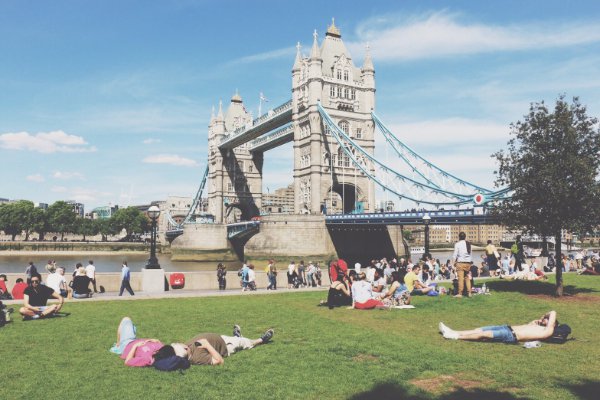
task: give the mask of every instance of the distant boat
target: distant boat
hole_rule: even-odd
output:
[[[413,259],[417,256],[422,256],[425,252],[425,248],[421,246],[410,247],[411,258],[413,258]]]

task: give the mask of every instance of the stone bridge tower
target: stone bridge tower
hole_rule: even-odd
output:
[[[375,185],[355,168],[340,146],[324,126],[317,108],[319,101],[339,127],[370,154],[374,153],[374,124],[370,114],[375,108],[375,71],[368,49],[361,69],[356,67],[342,40],[340,31],[332,20],[320,48],[316,31],[313,35],[313,44],[309,57],[302,57],[299,44],[292,72],[292,89],[294,136],[294,168],[295,214],[319,214],[325,206],[328,212],[350,212],[355,209],[362,211],[374,211]]]
[[[245,110],[241,96],[236,93],[232,98],[224,117],[221,102],[217,115],[212,114],[208,132],[209,172],[208,203],[209,213],[214,214],[216,223],[230,223],[242,220],[249,220],[253,217],[259,215],[262,195],[262,181],[263,153],[250,153],[247,143],[230,150],[220,150],[218,147],[221,141],[226,134],[252,121],[252,116]]]

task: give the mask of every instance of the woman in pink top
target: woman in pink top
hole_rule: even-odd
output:
[[[121,358],[125,360],[125,365],[135,367],[151,366],[154,361],[153,356],[163,345],[158,339],[136,339],[136,333],[137,329],[129,317],[124,317],[120,323],[117,333],[117,341],[109,351],[120,355]]]

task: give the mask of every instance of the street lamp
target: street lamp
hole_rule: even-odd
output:
[[[151,218],[152,222],[151,241],[151,246],[150,257],[146,265],[146,269],[161,269],[160,265],[156,256],[156,249],[157,227],[157,220],[160,214],[160,210],[155,204],[148,209],[147,214]]]
[[[425,235],[425,239],[423,259],[424,259],[428,256],[429,252],[429,225],[431,218],[428,214],[425,214],[422,218],[423,221],[425,225],[425,232],[424,230]]]

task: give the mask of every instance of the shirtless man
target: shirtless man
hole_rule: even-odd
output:
[[[485,341],[490,340],[496,342],[501,342],[511,344],[521,341],[525,342],[538,340],[542,341],[551,337],[553,333],[557,320],[555,311],[550,311],[544,315],[539,319],[534,320],[525,325],[511,326],[507,325],[497,326],[488,326],[472,330],[462,331],[455,331],[449,328],[440,321],[439,328],[440,332],[446,339],[479,341]]]

